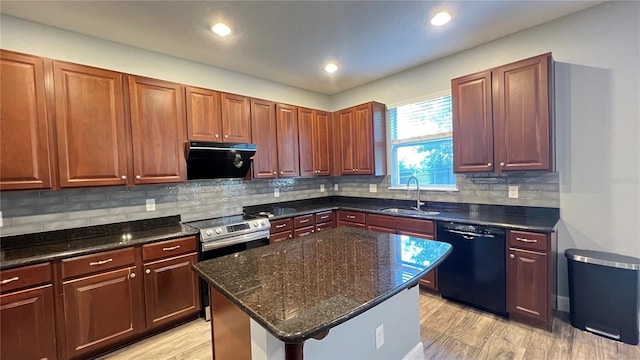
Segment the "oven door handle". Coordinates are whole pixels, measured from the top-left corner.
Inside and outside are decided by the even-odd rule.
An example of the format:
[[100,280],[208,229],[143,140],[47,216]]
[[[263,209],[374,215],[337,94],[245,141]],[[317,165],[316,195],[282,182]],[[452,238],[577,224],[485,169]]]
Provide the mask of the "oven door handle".
[[226,239],[203,242],[201,246],[203,252],[204,252],[236,244],[243,243],[263,239],[269,239],[269,230],[268,230],[239,235],[231,237]]

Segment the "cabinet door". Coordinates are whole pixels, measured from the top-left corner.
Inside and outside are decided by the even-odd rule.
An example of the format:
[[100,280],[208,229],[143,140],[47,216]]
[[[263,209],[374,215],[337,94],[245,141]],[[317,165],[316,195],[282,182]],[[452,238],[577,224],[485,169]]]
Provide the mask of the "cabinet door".
[[155,327],[188,315],[197,313],[200,309],[199,286],[198,278],[192,269],[192,265],[197,262],[197,254],[194,253],[144,264],[144,278],[146,310],[146,320],[148,328]]
[[299,144],[300,166],[300,176],[312,176],[316,175],[316,171],[314,161],[316,155],[314,151],[314,111],[310,109],[300,108],[298,110],[298,124]]
[[139,292],[139,281],[135,277],[135,267],[131,267],[81,278],[63,283],[65,325],[67,344],[67,357],[85,357],[90,353],[104,349],[110,345],[130,336],[142,326],[136,320],[140,310],[136,305]]
[[367,174],[373,174],[374,170],[373,157],[373,135],[372,112],[370,104],[365,104],[355,108],[353,121],[354,121],[352,129],[353,143],[355,147],[355,164],[356,174],[360,175]]
[[70,63],[55,61],[53,66],[54,70],[55,105],[59,175],[61,187],[76,187],[127,184],[127,155],[129,148],[125,139],[125,124],[123,90],[123,75],[119,73]]
[[181,85],[148,78],[129,76],[131,123],[134,165],[133,165],[134,183],[141,184],[183,182],[186,178],[186,163],[184,154],[185,132],[184,91]]
[[186,87],[186,104],[187,136],[189,141],[221,141],[222,131],[220,95],[217,91],[190,87]]
[[330,175],[330,161],[329,161],[331,153],[330,119],[328,113],[323,111],[314,111],[313,134],[312,138],[313,140],[313,147],[314,159],[313,159],[315,175],[321,175],[326,176]]
[[253,178],[277,178],[278,162],[277,133],[275,115],[275,103],[263,100],[251,99],[251,127],[252,125],[253,143],[256,145],[257,149],[253,162]]
[[456,173],[463,172],[492,171],[494,148],[492,110],[492,74],[490,70],[451,80],[452,98],[454,169]]
[[46,107],[45,88],[44,61],[40,58],[33,56],[19,54],[2,50],[0,54],[1,67],[0,72],[0,133],[0,190],[43,189],[52,187],[52,180],[50,154],[51,139]]
[[0,295],[0,344],[0,358],[5,359],[56,359],[56,336],[54,324],[54,309],[52,284]]
[[338,148],[340,151],[340,174],[343,175],[355,174],[356,166],[355,160],[356,146],[357,146],[354,142],[353,130],[354,112],[353,108],[338,112],[337,127],[339,131],[337,140],[338,142]]
[[239,95],[224,93],[221,95],[222,121],[223,137],[222,141],[233,143],[251,143],[250,128],[250,118],[249,99]]
[[500,171],[513,170],[550,170],[550,126],[549,69],[550,55],[547,54],[500,67],[495,71],[494,116],[494,136],[497,167]]
[[277,138],[279,177],[294,177],[300,175],[299,169],[298,136],[298,129],[297,112],[295,107],[281,104],[277,104],[276,110]]
[[548,292],[548,273],[547,256],[542,253],[535,252],[510,248],[508,252],[509,253],[507,273],[508,279],[508,313],[522,315],[537,320],[546,321],[549,303]]

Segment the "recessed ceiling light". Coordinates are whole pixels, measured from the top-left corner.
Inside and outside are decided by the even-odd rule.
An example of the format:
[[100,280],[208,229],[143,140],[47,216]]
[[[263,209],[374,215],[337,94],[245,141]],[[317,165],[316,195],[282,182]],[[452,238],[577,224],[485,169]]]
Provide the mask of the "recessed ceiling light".
[[444,25],[450,21],[451,20],[451,16],[448,12],[444,11],[437,13],[431,20],[431,24],[435,26],[440,26]]
[[329,73],[333,73],[338,69],[337,65],[333,63],[330,63],[326,65],[324,69],[325,69],[325,71]]
[[226,24],[222,23],[216,23],[211,29],[213,32],[220,36],[224,37],[230,34],[231,30]]

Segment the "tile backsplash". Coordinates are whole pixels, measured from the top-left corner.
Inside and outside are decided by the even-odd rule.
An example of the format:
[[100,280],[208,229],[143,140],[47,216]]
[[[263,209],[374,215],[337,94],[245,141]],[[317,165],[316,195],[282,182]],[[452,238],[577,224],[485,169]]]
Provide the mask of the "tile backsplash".
[[[390,177],[360,176],[339,177],[299,178],[264,180],[226,180],[190,181],[186,183],[128,187],[106,187],[67,189],[55,191],[25,191],[0,193],[0,208],[3,218],[3,226],[0,230],[0,236],[5,236],[134,220],[180,214],[183,221],[187,221],[224,216],[242,212],[243,206],[330,196],[343,196],[406,199],[406,191],[389,189]],[[489,173],[458,175],[457,179],[458,191],[421,191],[422,201],[455,202],[504,205],[548,207],[559,208],[559,182],[558,173],[540,172],[523,172],[508,175]],[[519,185],[519,199],[507,198],[508,185]],[[146,199],[155,199],[156,211],[146,211]],[[369,192],[369,184],[377,184],[377,192]],[[275,188],[279,189],[279,197],[274,196]],[[415,191],[411,191],[410,198],[415,200]],[[322,184],[325,189],[324,193],[319,190]],[[338,184],[338,190],[334,191],[334,184]]]

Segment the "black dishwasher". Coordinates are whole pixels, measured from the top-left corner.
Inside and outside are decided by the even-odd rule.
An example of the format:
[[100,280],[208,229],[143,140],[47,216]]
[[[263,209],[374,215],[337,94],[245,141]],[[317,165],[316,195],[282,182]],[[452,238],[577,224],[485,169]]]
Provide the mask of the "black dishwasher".
[[442,297],[481,309],[505,317],[507,316],[506,305],[506,286],[505,229],[449,222],[438,222],[437,231],[437,240],[451,244],[453,248],[452,252],[438,267],[438,284]]

